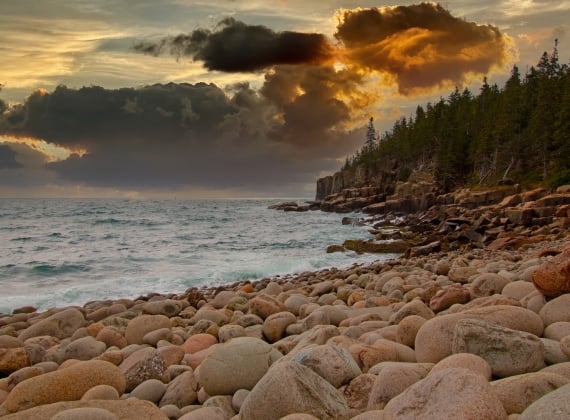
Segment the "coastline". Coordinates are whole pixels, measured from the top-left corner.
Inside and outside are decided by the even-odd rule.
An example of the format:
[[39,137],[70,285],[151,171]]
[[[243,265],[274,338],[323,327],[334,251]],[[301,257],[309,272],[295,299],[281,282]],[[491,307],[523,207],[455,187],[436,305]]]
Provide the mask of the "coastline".
[[[363,223],[369,227],[370,239],[348,240],[331,248],[328,252],[378,250],[381,244],[400,247],[401,256],[386,260],[237,282],[213,287],[193,287],[182,293],[151,293],[134,298],[90,301],[81,306],[69,306],[38,312],[33,306],[17,308],[12,315],[0,315],[0,417],[8,419],[49,418],[96,415],[103,418],[173,419],[342,419],[447,418],[534,419],[538,414],[554,419],[558,412],[570,417],[570,339],[570,193],[537,190],[510,195],[461,193],[423,211],[401,214],[394,205],[365,219],[345,219],[343,223]],[[289,202],[286,211],[297,211]],[[482,199],[486,205],[472,205]]]
[[[557,404],[547,399],[556,392],[570,397],[570,317],[564,305],[570,297],[568,289],[556,297],[545,297],[533,284],[533,273],[559,259],[567,265],[570,260],[570,238],[567,232],[555,239],[536,236],[536,242],[521,245],[520,249],[465,248],[416,256],[409,255],[377,263],[352,266],[344,270],[334,268],[207,288],[192,288],[181,294],[151,294],[132,299],[90,302],[81,307],[65,307],[34,314],[33,308],[21,308],[12,315],[0,317],[0,413],[7,419],[52,417],[58,413],[96,410],[113,418],[127,418],[135,412],[141,418],[219,419],[292,418],[394,418],[423,401],[421,409],[446,415],[453,413],[484,418],[503,418],[529,410],[555,410]],[[486,352],[477,332],[481,330],[502,345],[500,354]],[[442,399],[438,397],[449,386],[454,392]],[[524,353],[524,357],[513,356],[512,348]],[[533,389],[530,396],[520,389]],[[461,382],[463,391],[455,391]]]

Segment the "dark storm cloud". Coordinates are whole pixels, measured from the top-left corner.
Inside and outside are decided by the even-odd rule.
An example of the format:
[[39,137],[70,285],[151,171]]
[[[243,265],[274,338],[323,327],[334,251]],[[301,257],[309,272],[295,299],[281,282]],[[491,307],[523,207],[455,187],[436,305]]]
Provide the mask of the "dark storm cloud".
[[469,74],[486,74],[494,68],[500,68],[512,60],[511,40],[496,27],[489,25],[480,25],[454,16],[441,5],[433,3],[422,3],[417,5],[367,9],[345,10],[339,16],[339,23],[335,36],[344,46],[347,59],[349,63],[374,71],[382,72],[391,76],[397,84],[401,93],[412,94],[417,90],[435,88],[444,83],[462,83]]
[[9,145],[4,145],[0,144],[0,170],[5,169],[15,169],[23,167],[16,159],[16,154],[13,149],[8,146]]
[[331,57],[332,49],[327,40],[322,34],[310,33],[303,33],[290,31],[276,32],[262,25],[249,25],[231,18],[226,18],[220,22],[214,31],[203,29],[197,29],[190,33],[165,38],[158,42],[142,42],[135,45],[135,50],[147,54],[158,55],[166,51],[177,56],[187,56],[202,62],[207,69],[228,72],[249,72],[262,70],[268,67],[281,64],[304,64],[319,63],[327,60]]
[[[336,125],[348,119],[348,106],[332,96],[341,90],[340,85],[329,91],[323,85],[334,84],[334,71],[326,77],[320,68],[308,68],[298,74],[295,84],[307,87],[305,93],[285,99],[273,97],[276,80],[269,77],[261,94],[246,84],[238,84],[223,90],[211,83],[154,85],[142,88],[109,90],[98,87],[75,89],[60,86],[52,92],[39,91],[31,95],[23,105],[9,109],[0,120],[0,133],[40,138],[73,151],[86,150],[86,155],[75,154],[64,160],[47,164],[63,180],[95,186],[125,188],[175,188],[186,186],[201,188],[233,188],[252,191],[272,191],[285,185],[310,183],[322,171],[336,169],[336,161],[362,141],[358,135],[335,129]],[[276,70],[275,75],[286,71],[286,67]]]

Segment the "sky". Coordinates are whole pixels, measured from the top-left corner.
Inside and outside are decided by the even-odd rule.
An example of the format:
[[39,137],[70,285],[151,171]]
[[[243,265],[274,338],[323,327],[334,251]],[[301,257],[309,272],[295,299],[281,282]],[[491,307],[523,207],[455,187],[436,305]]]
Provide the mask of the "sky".
[[364,144],[366,123],[373,116],[379,133],[390,129],[396,119],[414,114],[416,107],[449,95],[455,87],[478,91],[484,76],[501,87],[515,63],[523,74],[559,41],[559,56],[564,63],[570,58],[570,0],[461,0],[442,3],[324,0],[0,0],[0,197],[129,197],[133,198],[314,197],[316,178],[338,171],[344,160]]

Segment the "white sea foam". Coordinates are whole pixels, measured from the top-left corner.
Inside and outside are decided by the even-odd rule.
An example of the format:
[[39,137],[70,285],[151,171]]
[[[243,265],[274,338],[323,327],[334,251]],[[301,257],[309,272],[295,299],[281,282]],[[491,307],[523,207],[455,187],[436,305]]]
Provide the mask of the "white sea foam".
[[242,279],[252,279],[364,262],[387,257],[346,253],[326,254],[326,246],[343,243],[344,239],[369,238],[366,227],[341,224],[342,215],[321,212],[287,213],[266,209],[276,200],[206,200],[188,201],[166,200],[31,200],[0,200],[0,286],[2,290],[0,312],[8,313],[16,307],[31,305],[44,309],[55,306],[82,305],[88,301],[122,297],[133,298],[146,293],[180,293],[192,286],[227,284]]

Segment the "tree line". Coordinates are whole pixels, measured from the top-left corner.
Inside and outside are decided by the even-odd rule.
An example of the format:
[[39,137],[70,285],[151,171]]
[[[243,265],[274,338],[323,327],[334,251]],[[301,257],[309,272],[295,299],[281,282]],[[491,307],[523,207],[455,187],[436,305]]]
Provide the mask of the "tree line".
[[363,165],[372,169],[382,160],[391,159],[397,161],[400,179],[405,181],[413,169],[429,169],[442,189],[448,191],[460,185],[495,184],[499,182],[517,182],[528,186],[540,184],[554,187],[570,183],[570,71],[568,65],[559,63],[557,40],[552,52],[543,54],[536,66],[532,66],[523,78],[517,66],[513,67],[509,78],[502,89],[484,79],[479,92],[476,96],[466,87],[462,92],[457,88],[446,98],[442,98],[436,103],[428,103],[425,107],[417,106],[415,115],[397,120],[391,129],[383,134],[375,141],[371,141],[368,134],[366,144],[355,155],[347,159],[343,169],[350,170]]

